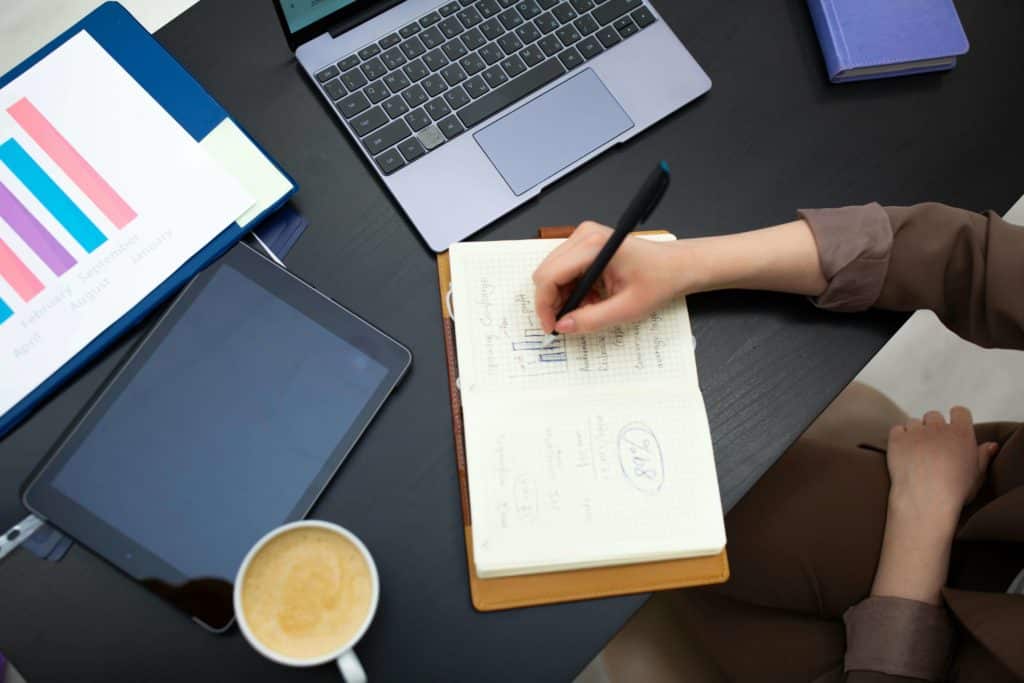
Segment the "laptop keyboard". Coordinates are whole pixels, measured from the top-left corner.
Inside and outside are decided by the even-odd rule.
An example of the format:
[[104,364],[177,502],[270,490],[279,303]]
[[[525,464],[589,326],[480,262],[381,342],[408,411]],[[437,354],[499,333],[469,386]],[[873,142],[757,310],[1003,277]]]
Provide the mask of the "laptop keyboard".
[[654,23],[657,19],[641,0],[452,0],[405,26],[318,72],[315,78],[383,173],[388,176],[446,143],[481,122]]

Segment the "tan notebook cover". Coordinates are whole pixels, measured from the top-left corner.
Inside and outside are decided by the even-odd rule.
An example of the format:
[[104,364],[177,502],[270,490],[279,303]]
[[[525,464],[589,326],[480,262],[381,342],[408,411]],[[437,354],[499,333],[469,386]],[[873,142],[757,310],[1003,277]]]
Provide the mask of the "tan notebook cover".
[[[438,255],[438,270],[456,454],[472,602],[477,611],[490,611],[703,585],[725,582],[730,575],[726,551],[714,556],[588,569],[486,579],[478,578],[473,560],[472,525],[466,469],[466,460],[461,401],[457,384],[458,372],[455,338],[455,326],[449,314],[448,295],[451,280],[449,256],[447,252]],[[540,231],[541,238],[561,238],[570,235],[573,228],[545,228]]]

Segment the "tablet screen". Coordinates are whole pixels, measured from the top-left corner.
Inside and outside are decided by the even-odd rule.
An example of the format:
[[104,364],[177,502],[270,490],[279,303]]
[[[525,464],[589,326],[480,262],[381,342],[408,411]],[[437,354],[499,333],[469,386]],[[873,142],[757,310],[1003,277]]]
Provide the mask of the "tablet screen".
[[[395,376],[366,344],[371,337],[364,332],[331,328],[226,261],[185,294],[117,376],[55,458],[48,486],[106,526],[140,547],[114,559],[138,577],[174,585],[200,578],[231,582],[247,550],[268,530],[304,514],[310,504],[340,461],[337,451],[344,441],[353,442],[375,411],[382,387]],[[85,530],[88,545],[95,545],[96,528]],[[348,324],[376,331],[352,315]]]

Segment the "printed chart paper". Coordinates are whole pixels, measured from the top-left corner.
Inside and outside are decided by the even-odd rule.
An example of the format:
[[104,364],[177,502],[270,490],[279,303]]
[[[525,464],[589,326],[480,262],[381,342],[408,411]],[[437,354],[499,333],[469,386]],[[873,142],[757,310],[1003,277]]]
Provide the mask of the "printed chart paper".
[[238,182],[213,162],[206,151],[84,30],[0,90],[0,414],[4,414],[146,296],[254,203]]

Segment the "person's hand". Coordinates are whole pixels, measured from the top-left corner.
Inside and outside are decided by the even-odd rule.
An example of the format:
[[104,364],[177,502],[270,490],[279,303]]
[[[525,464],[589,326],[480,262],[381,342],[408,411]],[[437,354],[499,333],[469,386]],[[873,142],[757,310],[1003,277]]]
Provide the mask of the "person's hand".
[[581,224],[569,239],[554,250],[535,271],[533,278],[536,287],[535,308],[545,333],[556,330],[560,333],[587,333],[618,324],[642,320],[676,296],[687,293],[687,266],[683,263],[686,255],[682,242],[654,242],[633,236],[627,237],[605,270],[601,279],[581,306],[556,323],[556,315],[578,280],[592,263],[613,231],[608,227],[589,221]]
[[974,498],[983,481],[989,464],[997,449],[996,443],[977,444],[971,414],[964,406],[951,408],[949,423],[939,411],[930,411],[921,419],[912,419],[905,425],[898,425],[890,430],[888,450],[888,467],[891,481],[890,508],[896,515],[906,515],[931,528],[946,528],[951,534],[963,506]]

